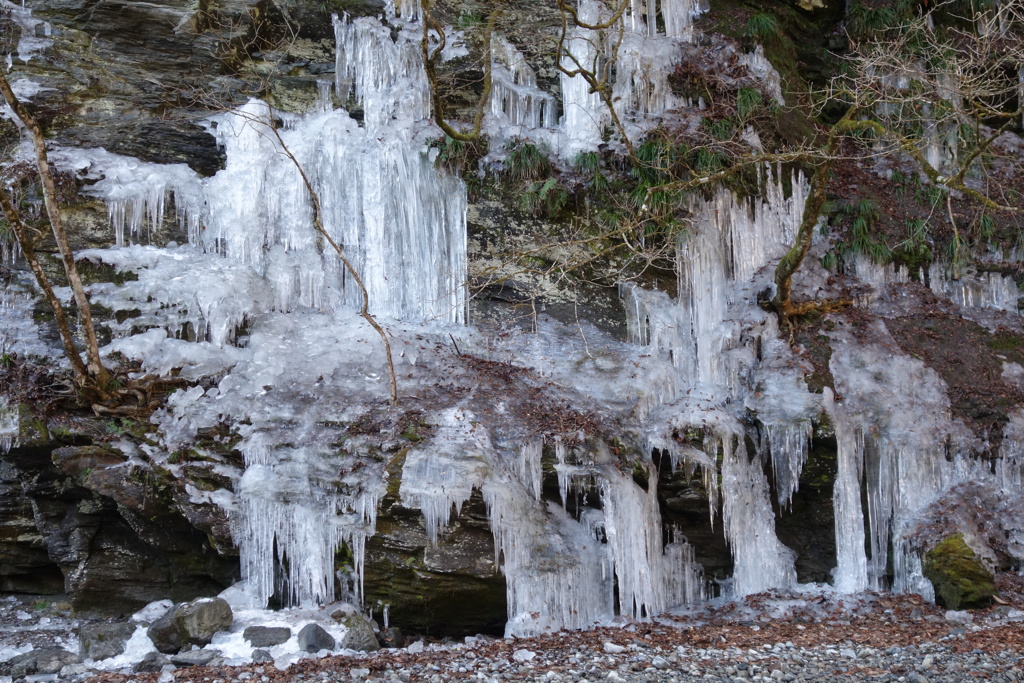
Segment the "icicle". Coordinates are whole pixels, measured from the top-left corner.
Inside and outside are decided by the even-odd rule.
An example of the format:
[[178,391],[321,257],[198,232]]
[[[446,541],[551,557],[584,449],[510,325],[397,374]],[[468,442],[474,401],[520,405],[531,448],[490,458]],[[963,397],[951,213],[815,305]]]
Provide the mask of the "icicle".
[[837,591],[850,593],[865,590],[868,586],[867,558],[865,552],[864,516],[861,504],[861,482],[864,444],[863,433],[842,411],[835,402],[831,388],[824,387],[824,406],[835,429],[838,451],[838,468],[833,491],[837,566],[832,579]]
[[1010,492],[1018,492],[1024,484],[1024,411],[1018,410],[1010,413],[1008,423],[1004,429],[1003,438],[1000,448],[999,457],[996,462],[996,482],[1003,491]]
[[502,120],[504,125],[499,124],[498,128],[504,128],[506,135],[515,134],[515,130],[508,130],[509,126],[529,129],[554,128],[556,124],[556,98],[538,89],[535,71],[527,63],[524,56],[502,34],[496,33],[491,37],[492,61],[492,87],[490,105],[491,115]]
[[232,516],[233,536],[239,548],[242,576],[261,605],[279,590],[275,578],[275,563],[287,567],[286,600],[298,604],[326,603],[334,599],[335,555],[341,544],[348,544],[353,556],[352,576],[357,600],[362,599],[365,538],[374,532],[378,492],[363,490],[353,495],[342,494],[333,478],[337,476],[337,456],[331,452],[314,447],[291,447],[277,443],[275,435],[257,432],[238,446],[246,460],[246,470],[238,486],[238,513]]
[[6,454],[9,450],[17,445],[20,431],[20,422],[17,405],[11,407],[5,397],[0,396],[0,454]]
[[340,100],[347,100],[351,83],[353,97],[364,107],[364,126],[371,135],[380,135],[394,130],[397,121],[421,121],[430,117],[430,88],[422,62],[420,42],[410,33],[400,31],[397,40],[393,40],[390,29],[374,18],[362,17],[350,21],[347,14],[340,18],[334,17],[336,52],[336,89]]
[[782,91],[780,75],[765,55],[763,45],[757,44],[753,52],[740,55],[739,62],[745,65],[753,76],[762,82],[764,86],[779,105],[784,105],[785,101]]
[[613,614],[613,576],[606,548],[597,539],[598,520],[585,517],[577,523],[559,507],[550,505],[543,511],[521,487],[504,485],[499,479],[485,485],[483,492],[495,541],[495,552],[506,580],[509,621],[506,626],[506,635],[522,636],[565,629],[589,626]]
[[657,474],[653,467],[648,465],[649,489],[645,491],[615,468],[605,468],[601,491],[601,496],[605,519],[604,528],[617,581],[620,613],[635,617],[651,617],[664,611],[668,607],[697,598],[693,594],[701,592],[698,584],[699,566],[692,561],[692,549],[675,547],[669,552],[663,547],[661,519],[657,499]]
[[[566,149],[560,150],[565,157],[570,158],[578,151],[596,148],[601,141],[603,130],[610,117],[599,94],[593,91],[582,75],[570,76],[560,73],[563,116],[561,126],[567,140]],[[588,29],[574,28],[565,44],[566,55],[561,58],[561,66],[572,73],[581,70],[595,71],[600,64],[599,50],[596,44],[597,38]],[[578,12],[581,21],[594,24],[599,18],[599,6],[595,0],[580,0]]]
[[459,409],[453,409],[446,412],[429,449],[414,449],[409,451],[403,468],[400,495],[404,505],[422,510],[428,539],[436,546],[440,529],[449,523],[453,509],[458,513],[464,503],[470,499],[473,489],[482,486],[490,469],[484,454],[494,451],[485,430],[476,428],[473,414]]
[[929,280],[931,289],[937,294],[948,298],[958,305],[968,308],[988,308],[1014,312],[1018,312],[1018,301],[1020,297],[1020,291],[1014,279],[1010,276],[992,272],[976,273],[970,272],[962,274],[959,278],[952,277],[948,270],[940,264],[933,262],[929,269]]
[[13,265],[21,256],[20,244],[11,233],[7,232],[0,236],[0,264],[7,266]]
[[661,11],[665,26],[665,32],[667,36],[680,39],[687,42],[693,42],[695,37],[693,22],[708,9],[706,0],[661,0]]
[[[950,420],[950,408],[945,383],[919,360],[892,353],[890,348],[852,341],[844,334],[836,333],[833,338],[833,353],[830,364],[837,388],[844,396],[844,411],[859,415],[873,425],[877,433],[865,439],[863,474],[867,487],[868,541],[871,553],[868,563],[868,581],[871,589],[885,589],[887,563],[891,553],[894,571],[892,586],[893,590],[918,592],[927,597],[932,588],[920,573],[920,559],[908,540],[916,515],[950,488],[975,472],[963,462],[963,453],[952,446],[966,441],[958,425]],[[836,512],[837,521],[852,514],[848,509]],[[836,505],[842,505],[846,498],[836,497]],[[849,571],[850,564],[840,568]]]
[[725,433],[721,435],[721,445],[723,453],[722,478],[723,516],[726,536],[733,554],[734,566],[732,589],[734,596],[739,597],[769,589],[793,585],[797,579],[794,566],[795,554],[777,539],[774,526],[774,515],[769,498],[768,488],[759,459],[748,458],[742,434]]
[[318,99],[317,107],[319,111],[324,112],[330,111],[333,108],[332,103],[332,89],[334,84],[328,79],[317,79]]
[[543,474],[541,462],[544,443],[542,439],[532,439],[523,444],[520,451],[520,457],[514,461],[514,471],[517,478],[522,485],[533,493],[535,500],[540,501]]

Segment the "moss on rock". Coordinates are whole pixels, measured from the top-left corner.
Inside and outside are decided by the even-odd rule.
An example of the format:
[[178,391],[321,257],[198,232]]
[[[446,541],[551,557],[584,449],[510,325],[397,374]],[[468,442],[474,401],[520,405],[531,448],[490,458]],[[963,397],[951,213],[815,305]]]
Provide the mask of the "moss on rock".
[[934,584],[937,602],[948,609],[959,609],[983,607],[988,606],[996,592],[993,575],[981,562],[978,556],[965,542],[962,534],[957,534],[945,539],[925,554],[924,574]]

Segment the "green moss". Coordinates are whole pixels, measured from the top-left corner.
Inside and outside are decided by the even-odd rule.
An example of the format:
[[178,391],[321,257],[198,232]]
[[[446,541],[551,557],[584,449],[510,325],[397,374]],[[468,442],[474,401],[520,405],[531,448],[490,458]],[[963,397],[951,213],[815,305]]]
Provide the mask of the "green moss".
[[395,500],[399,500],[399,494],[402,478],[402,474],[408,450],[409,449],[405,448],[398,451],[391,459],[386,467],[387,479],[388,483],[387,488],[387,495]]
[[957,534],[944,540],[925,554],[924,574],[935,586],[937,603],[949,609],[963,609],[989,606],[996,593],[993,576],[966,542],[961,534]]
[[987,342],[990,349],[997,351],[1024,352],[1024,336],[1005,331],[1000,332],[992,335]]

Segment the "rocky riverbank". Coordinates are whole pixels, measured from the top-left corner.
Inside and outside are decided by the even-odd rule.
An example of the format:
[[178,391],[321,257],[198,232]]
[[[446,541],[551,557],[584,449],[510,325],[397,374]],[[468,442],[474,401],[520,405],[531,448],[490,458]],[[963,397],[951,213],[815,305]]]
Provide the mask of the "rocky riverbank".
[[[1024,576],[1004,575],[1000,580],[1000,602],[985,610],[945,611],[913,596],[867,593],[849,596],[809,586],[798,593],[761,594],[731,602],[718,600],[681,609],[649,621],[627,621],[587,631],[562,632],[534,638],[498,639],[478,635],[459,642],[429,642],[414,638],[407,647],[360,654],[348,649],[331,656],[304,655],[296,661],[258,661],[236,666],[189,666],[190,657],[179,655],[148,673],[127,668],[104,672],[76,661],[57,674],[28,676],[30,681],[93,680],[99,683],[263,683],[339,681],[414,682],[439,683],[452,680],[573,682],[592,681],[725,681],[748,680],[789,681],[855,680],[924,682],[983,680],[1024,681]],[[9,598],[0,605],[3,630],[0,658],[33,647],[75,648],[76,635],[96,622],[85,617],[62,616],[60,604],[26,603]],[[236,621],[231,631],[242,631],[242,625]]]

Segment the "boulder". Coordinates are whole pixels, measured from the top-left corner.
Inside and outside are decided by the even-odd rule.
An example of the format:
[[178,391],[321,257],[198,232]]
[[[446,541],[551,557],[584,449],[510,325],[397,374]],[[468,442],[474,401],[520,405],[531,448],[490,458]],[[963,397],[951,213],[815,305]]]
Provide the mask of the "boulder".
[[261,649],[255,649],[252,654],[252,660],[254,664],[274,662],[272,655],[268,651]]
[[348,629],[340,645],[344,649],[367,652],[379,651],[380,646],[372,627],[366,619],[358,615],[348,615],[338,621]]
[[947,538],[926,553],[923,570],[925,575],[934,585],[937,603],[951,610],[958,610],[989,606],[996,593],[993,575],[982,563],[977,555],[965,542],[961,533]]
[[18,678],[35,674],[40,675],[57,674],[66,666],[77,663],[81,660],[77,655],[60,647],[43,647],[16,656],[7,662],[11,677]]
[[404,637],[400,629],[396,627],[391,627],[377,634],[377,641],[382,648],[402,648],[405,644]]
[[276,627],[252,626],[246,628],[243,632],[243,637],[251,645],[256,648],[262,648],[277,645],[286,642],[291,636],[291,630],[286,627]]
[[92,623],[81,626],[78,633],[79,645],[79,655],[84,659],[90,659],[97,661],[117,656],[123,653],[127,642],[134,633],[136,625],[132,623]]
[[332,650],[336,647],[336,642],[333,637],[317,624],[310,623],[303,627],[299,632],[297,637],[300,650],[312,653],[318,652],[321,650]]
[[144,656],[142,660],[134,665],[133,671],[137,673],[149,673],[162,671],[163,667],[169,664],[169,659],[163,654],[156,652],[149,652]]
[[221,598],[204,598],[188,603],[180,604],[165,615],[154,622],[148,629],[148,634],[158,651],[169,654],[177,653],[182,647],[189,645],[205,646],[210,642],[214,634],[229,629],[233,621],[233,615],[227,602]]

